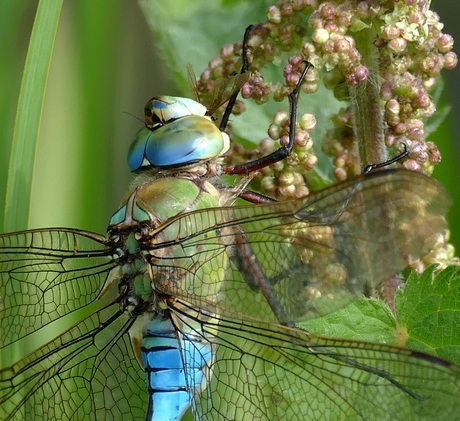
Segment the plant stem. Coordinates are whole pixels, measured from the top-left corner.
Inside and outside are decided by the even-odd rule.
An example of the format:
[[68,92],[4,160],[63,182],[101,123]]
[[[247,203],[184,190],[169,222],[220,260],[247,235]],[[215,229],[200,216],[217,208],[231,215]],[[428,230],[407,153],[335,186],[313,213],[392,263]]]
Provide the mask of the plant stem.
[[380,103],[380,84],[378,80],[379,70],[379,56],[378,51],[373,42],[376,38],[376,34],[373,28],[360,30],[355,36],[356,44],[358,49],[362,55],[364,64],[369,70],[369,78],[366,82],[350,89],[351,95],[351,102],[355,119],[354,128],[354,137],[358,147],[361,168],[363,169],[370,164],[377,164],[387,160],[386,150],[384,141],[383,120],[383,114]]

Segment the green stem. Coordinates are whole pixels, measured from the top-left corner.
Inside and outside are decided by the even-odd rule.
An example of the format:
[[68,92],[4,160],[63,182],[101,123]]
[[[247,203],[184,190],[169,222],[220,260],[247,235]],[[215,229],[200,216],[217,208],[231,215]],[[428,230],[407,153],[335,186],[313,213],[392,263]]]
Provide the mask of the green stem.
[[383,116],[380,104],[380,84],[378,80],[379,70],[379,57],[378,50],[373,43],[376,37],[375,30],[371,28],[362,30],[355,35],[357,46],[363,58],[363,63],[369,70],[369,78],[367,82],[361,84],[357,87],[351,89],[351,101],[355,118],[354,131],[354,138],[357,143],[361,166],[362,170],[366,165],[380,163],[386,161],[387,157],[384,139],[383,122]]

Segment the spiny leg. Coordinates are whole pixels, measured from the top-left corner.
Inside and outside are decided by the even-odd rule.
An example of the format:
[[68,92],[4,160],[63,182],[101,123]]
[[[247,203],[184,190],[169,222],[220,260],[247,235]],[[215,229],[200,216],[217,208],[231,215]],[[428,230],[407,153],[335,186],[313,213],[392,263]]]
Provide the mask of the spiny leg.
[[286,158],[292,151],[295,139],[295,128],[297,113],[298,94],[308,71],[312,65],[308,62],[305,61],[306,65],[295,87],[288,96],[289,104],[289,130],[288,145],[282,145],[274,152],[264,157],[238,165],[224,166],[223,170],[227,174],[248,174],[273,164]]
[[[243,40],[242,56],[243,64],[241,69],[240,74],[244,74],[249,70],[248,51],[248,44],[249,36],[255,25],[250,25],[246,28]],[[225,131],[228,123],[229,118],[235,104],[237,98],[239,94],[239,89],[232,94],[229,100],[223,115],[221,122],[219,126],[219,130]]]

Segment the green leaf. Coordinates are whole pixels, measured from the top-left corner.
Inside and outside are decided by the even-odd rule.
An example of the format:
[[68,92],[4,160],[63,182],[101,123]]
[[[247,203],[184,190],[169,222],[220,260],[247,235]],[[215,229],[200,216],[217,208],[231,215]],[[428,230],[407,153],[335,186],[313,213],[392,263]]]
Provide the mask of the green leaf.
[[396,300],[396,307],[400,345],[434,354],[460,364],[460,267],[452,266],[435,275],[436,266],[431,266],[419,278],[414,272],[409,276],[404,291],[398,292]]
[[458,328],[460,324],[460,267],[454,266],[448,267],[435,276],[436,266],[431,266],[419,278],[416,272],[411,273],[405,285],[404,290],[398,291],[395,304],[396,319],[382,301],[372,299],[360,298],[342,309],[323,317],[307,321],[298,325],[314,333],[331,337],[382,343],[393,344],[429,353],[456,363],[460,363],[460,332]]
[[426,136],[429,136],[435,132],[446,119],[451,111],[451,104],[442,103],[441,100],[442,94],[445,88],[445,84],[443,79],[440,76],[437,80],[437,83],[434,88],[432,93],[434,103],[436,106],[436,112],[432,116],[427,119],[425,126],[425,130]]
[[19,98],[16,116],[6,189],[6,202],[3,225],[4,230],[14,230],[27,226],[35,155],[48,75],[62,3],[61,1],[40,1],[38,7],[29,45]]
[[310,320],[298,325],[312,332],[326,336],[337,338],[343,338],[382,343],[393,343],[396,329],[396,322],[388,307],[382,301],[374,299],[367,299],[363,297],[358,299],[343,309],[322,317]]
[[141,0],[140,3],[153,34],[157,46],[168,70],[169,75],[179,89],[182,96],[191,94],[190,88],[188,84],[186,66],[191,63],[196,73],[200,74],[212,57],[217,55],[222,45],[242,41],[244,29],[249,25],[266,19],[266,8],[274,2],[270,0],[264,0],[255,2],[244,0],[223,0],[217,1],[200,0],[196,1],[182,0],[169,1],[155,0]]

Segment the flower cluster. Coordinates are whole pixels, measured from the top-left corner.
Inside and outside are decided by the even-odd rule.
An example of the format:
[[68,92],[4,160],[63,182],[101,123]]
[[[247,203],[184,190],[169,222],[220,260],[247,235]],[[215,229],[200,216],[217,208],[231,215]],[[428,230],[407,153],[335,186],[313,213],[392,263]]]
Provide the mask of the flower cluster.
[[[411,153],[404,163],[407,168],[430,172],[441,157],[434,143],[426,141],[425,121],[436,111],[429,92],[435,85],[435,79],[443,68],[453,69],[457,62],[457,56],[452,52],[453,40],[451,36],[442,32],[442,26],[436,13],[428,9],[426,1],[419,0],[383,1],[340,1],[320,2],[316,0],[283,0],[276,6],[268,7],[267,21],[254,27],[249,40],[250,68],[253,76],[242,89],[243,99],[253,98],[258,105],[267,102],[271,97],[276,101],[281,101],[290,93],[296,84],[307,60],[315,66],[315,70],[310,71],[302,87],[303,92],[312,93],[318,89],[320,73],[325,86],[334,92],[339,99],[355,98],[355,102],[368,104],[369,108],[380,111],[364,118],[371,121],[372,132],[363,130],[349,118],[356,111],[353,102],[332,119],[334,125],[326,134],[322,142],[323,152],[333,156],[334,174],[338,180],[357,175],[366,164],[384,161],[387,157],[379,152],[365,156],[360,152],[362,143],[381,143],[399,152],[403,143]],[[242,43],[222,47],[221,55],[210,62],[209,68],[203,73],[198,86],[199,93],[205,100],[216,91],[216,80],[239,72],[241,66]],[[259,71],[269,62],[281,63],[285,59],[284,83],[273,83],[263,79]],[[366,84],[376,84],[375,95],[358,87]],[[311,158],[301,173],[307,179],[311,166]],[[238,103],[235,111],[241,112],[244,108]],[[286,60],[286,54],[293,54]]]
[[408,168],[432,172],[433,166],[440,161],[440,155],[434,143],[426,141],[425,120],[434,114],[436,110],[428,91],[436,84],[435,80],[443,68],[450,69],[454,68],[457,62],[457,56],[452,52],[453,40],[451,36],[442,32],[442,26],[436,13],[427,9],[426,2],[397,2],[393,11],[381,17],[382,24],[379,29],[379,37],[376,41],[380,52],[382,82],[380,91],[381,100],[385,102],[385,114],[388,127],[385,133],[386,146],[392,146],[399,138],[410,148],[410,157],[404,164]]
[[[443,26],[437,14],[428,8],[429,4],[426,0],[337,0],[333,1],[305,0],[281,0],[278,5],[269,7],[266,22],[253,26],[248,44],[251,77],[242,88],[242,97],[263,105],[270,100],[283,101],[295,87],[307,61],[313,64],[302,85],[301,94],[316,92],[322,83],[340,101],[348,101],[336,115],[330,115],[329,128],[322,131],[322,139],[314,139],[316,119],[310,113],[298,117],[292,154],[286,159],[260,171],[257,177],[263,192],[279,199],[304,197],[309,191],[309,181],[329,172],[327,168],[317,169],[317,162],[328,162],[320,157],[320,150],[332,159],[332,174],[340,181],[359,174],[365,166],[387,161],[389,155],[396,155],[406,148],[410,153],[401,162],[406,168],[430,173],[441,158],[435,143],[427,141],[427,119],[436,112],[431,93],[442,69],[453,69],[457,63],[452,37],[442,32]],[[289,114],[285,111],[275,113],[268,128],[268,137],[260,141],[256,150],[248,151],[240,145],[234,146],[228,158],[233,163],[243,162],[249,156],[254,159],[268,154],[289,140]],[[211,61],[209,68],[203,74],[198,85],[198,92],[203,99],[216,90],[216,79],[238,73],[242,65],[242,43],[222,47],[221,56]],[[283,82],[272,82],[263,78],[261,72],[267,63],[284,64]],[[242,112],[245,108],[237,101],[236,112]]]
[[[281,198],[299,198],[307,196],[309,192],[303,173],[306,171],[311,171],[317,162],[317,158],[313,150],[313,142],[309,132],[316,126],[316,120],[314,115],[305,113],[301,118],[300,122],[296,124],[293,150],[287,158],[261,170],[260,172],[261,180],[261,186],[264,192],[274,197]],[[284,111],[279,111],[275,115],[268,131],[269,138],[264,139],[259,145],[261,156],[265,156],[273,152],[276,148],[275,141],[279,141],[279,145],[287,145],[289,141],[289,114]]]

